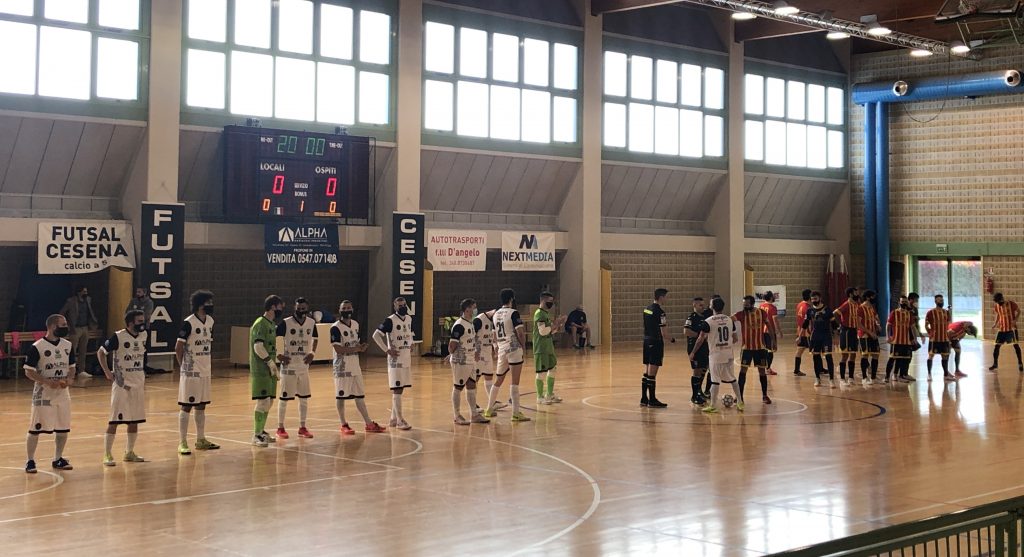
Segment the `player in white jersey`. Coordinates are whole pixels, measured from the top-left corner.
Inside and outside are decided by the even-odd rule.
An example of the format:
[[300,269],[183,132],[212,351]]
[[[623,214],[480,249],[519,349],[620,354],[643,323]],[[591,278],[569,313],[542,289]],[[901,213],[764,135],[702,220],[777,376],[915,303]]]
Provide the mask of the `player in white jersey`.
[[472,423],[487,423],[491,421],[482,416],[477,405],[476,384],[479,353],[476,327],[472,321],[478,304],[472,299],[463,299],[460,305],[461,314],[451,328],[448,348],[453,376],[453,384],[452,399],[455,425],[469,425],[471,422],[462,416],[460,410],[461,393],[464,389],[471,414]]
[[709,349],[709,362],[711,377],[711,394],[703,411],[710,414],[717,412],[716,404],[721,383],[727,383],[732,385],[737,404],[737,410],[743,411],[744,407],[738,384],[733,369],[734,348],[739,342],[736,324],[732,317],[723,313],[725,306],[724,300],[716,297],[712,302],[713,315],[706,319],[707,329],[700,333],[696,346],[698,349],[701,343],[707,342]]
[[[497,347],[493,322],[487,313],[480,313],[473,318],[474,327],[477,334],[477,344],[478,356],[476,360],[477,372],[477,383],[482,378],[484,382],[485,392],[488,396],[494,381],[494,373],[497,356]],[[503,402],[496,402],[495,410],[500,410],[506,406]]]
[[348,424],[345,417],[345,400],[353,400],[364,421],[366,433],[383,433],[386,429],[370,419],[365,402],[365,392],[359,357],[367,349],[367,344],[361,341],[359,323],[352,318],[354,312],[352,304],[349,300],[343,300],[339,307],[339,319],[332,326],[330,332],[330,341],[334,351],[333,362],[333,370],[337,412],[341,423],[340,430],[343,435],[354,435],[355,431]]
[[24,369],[27,378],[34,382],[30,423],[26,444],[27,452],[26,473],[36,474],[35,454],[40,434],[55,434],[55,454],[52,467],[58,470],[73,470],[72,466],[62,455],[67,442],[71,419],[70,408],[71,402],[68,385],[74,382],[76,371],[75,358],[71,342],[66,338],[70,333],[66,318],[59,314],[49,315],[46,321],[47,335],[32,344],[27,353]]
[[178,403],[180,407],[179,420],[180,443],[178,451],[182,456],[191,454],[187,441],[189,414],[195,409],[194,419],[197,432],[197,438],[195,446],[196,450],[211,450],[221,448],[205,438],[205,410],[210,401],[212,371],[211,356],[214,320],[212,316],[213,312],[213,293],[207,290],[197,290],[190,296],[190,302],[193,313],[185,319],[179,332],[175,348],[176,359],[180,366],[180,373]]
[[483,415],[487,418],[494,418],[498,394],[507,374],[511,371],[512,381],[510,388],[513,414],[512,421],[517,422],[531,421],[521,412],[519,403],[520,397],[519,386],[524,358],[525,328],[518,312],[514,308],[516,295],[512,289],[503,289],[500,294],[502,307],[489,313],[488,316],[494,324],[498,350],[498,357],[496,369],[497,380],[489,390],[488,403]]
[[280,393],[278,411],[279,423],[276,433],[277,438],[285,439],[290,438],[284,426],[288,401],[299,398],[300,427],[297,436],[304,438],[314,437],[305,425],[308,412],[308,402],[311,395],[309,376],[309,367],[314,359],[314,354],[318,343],[316,321],[309,316],[309,302],[301,296],[295,300],[294,315],[281,321],[276,330],[276,336],[282,338],[283,342],[282,352],[287,358],[281,366]]
[[[123,461],[128,462],[145,462],[133,451],[138,433],[138,425],[146,421],[145,402],[145,373],[144,366],[147,338],[145,316],[143,310],[129,310],[125,316],[125,328],[116,332],[97,349],[97,358],[106,378],[113,382],[111,396],[111,414],[105,436],[105,447],[103,465],[114,466],[115,462],[112,455],[112,448],[118,424],[127,424],[127,442]],[[107,355],[111,356],[111,365],[107,361]]]
[[390,422],[390,427],[408,431],[411,427],[402,414],[402,396],[404,389],[412,387],[411,366],[411,357],[413,342],[412,318],[409,314],[407,302],[402,296],[393,300],[394,313],[387,317],[374,332],[373,338],[379,348],[387,354],[388,379],[393,398]]

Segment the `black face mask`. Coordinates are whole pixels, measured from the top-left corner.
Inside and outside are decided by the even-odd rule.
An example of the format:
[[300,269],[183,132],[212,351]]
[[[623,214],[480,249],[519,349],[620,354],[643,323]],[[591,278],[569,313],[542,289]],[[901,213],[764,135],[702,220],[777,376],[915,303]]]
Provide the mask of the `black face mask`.
[[275,321],[280,320],[283,314],[283,310],[279,309],[275,309],[274,312],[274,319]]
[[134,325],[133,329],[137,334],[146,331],[146,325],[144,324],[136,324],[138,325]]
[[944,307],[944,303],[936,303],[936,307],[941,309],[942,308]]
[[408,307],[406,306],[400,306],[397,311],[397,314],[401,316],[406,316],[408,313]]
[[143,299],[145,298],[145,294],[140,294],[136,296],[139,299]]
[[354,312],[350,310],[348,311],[342,311],[341,310],[340,315],[342,319],[351,319],[351,316],[352,318]]
[[544,305],[545,309],[551,309],[554,305],[554,303],[552,302],[545,302]]
[[204,305],[206,306],[202,306],[204,311],[207,315],[213,315],[214,311],[214,306],[212,305]]
[[300,319],[304,319],[308,312],[309,311],[296,311],[294,316]]
[[64,338],[69,336],[70,331],[69,327],[57,327],[54,332],[55,336],[59,338]]

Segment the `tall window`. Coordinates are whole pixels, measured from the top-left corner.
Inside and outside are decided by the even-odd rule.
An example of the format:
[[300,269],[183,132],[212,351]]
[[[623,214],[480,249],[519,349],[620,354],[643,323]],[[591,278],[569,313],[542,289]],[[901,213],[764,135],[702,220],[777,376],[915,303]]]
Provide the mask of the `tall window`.
[[453,133],[460,136],[538,143],[577,143],[578,71],[579,55],[577,46],[528,35],[504,33],[466,26],[459,26],[428,20],[425,25],[424,74],[424,128],[429,131]]
[[757,74],[745,74],[745,159],[771,165],[815,169],[841,169],[845,167],[845,93],[842,88],[823,84],[769,77]]
[[139,0],[2,0],[0,4],[0,52],[0,94],[45,97],[86,101],[93,100],[139,101],[141,54],[145,41]]
[[361,4],[303,0],[188,0],[186,17],[185,96],[183,101],[186,107],[222,111],[236,115],[319,122],[328,124],[385,126],[391,124],[391,94],[393,77],[392,18],[388,13],[360,8]]
[[603,144],[606,148],[621,149],[639,153],[700,158],[724,157],[725,75],[723,69],[659,57],[630,54],[609,50],[604,53],[604,121]]

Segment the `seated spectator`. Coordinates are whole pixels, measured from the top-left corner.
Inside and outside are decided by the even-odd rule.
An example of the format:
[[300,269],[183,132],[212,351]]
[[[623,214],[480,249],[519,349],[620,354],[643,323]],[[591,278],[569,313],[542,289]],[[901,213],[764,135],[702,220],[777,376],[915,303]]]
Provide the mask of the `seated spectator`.
[[590,341],[590,329],[583,306],[579,304],[568,316],[565,326],[565,330],[572,334],[573,342],[574,349],[582,349],[586,347],[594,348]]

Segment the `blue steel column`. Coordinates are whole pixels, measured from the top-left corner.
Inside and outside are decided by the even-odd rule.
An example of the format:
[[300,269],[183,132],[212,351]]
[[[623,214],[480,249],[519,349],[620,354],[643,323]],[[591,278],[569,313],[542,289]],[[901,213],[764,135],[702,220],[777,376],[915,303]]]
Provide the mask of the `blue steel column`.
[[876,264],[878,287],[878,308],[880,316],[884,320],[888,314],[891,301],[889,263],[890,257],[889,202],[889,146],[888,105],[884,103],[877,103],[875,112],[876,116],[875,128],[876,144],[876,157],[875,162],[876,177],[875,182],[877,219],[875,224],[877,249]]
[[879,103],[870,102],[863,105],[865,113],[864,124],[864,220],[865,232],[864,236],[865,254],[864,258],[866,286],[878,292],[877,273],[877,226],[875,174],[876,149],[875,136],[875,130],[876,108]]

